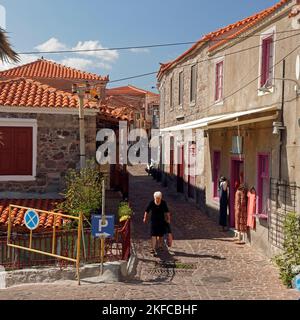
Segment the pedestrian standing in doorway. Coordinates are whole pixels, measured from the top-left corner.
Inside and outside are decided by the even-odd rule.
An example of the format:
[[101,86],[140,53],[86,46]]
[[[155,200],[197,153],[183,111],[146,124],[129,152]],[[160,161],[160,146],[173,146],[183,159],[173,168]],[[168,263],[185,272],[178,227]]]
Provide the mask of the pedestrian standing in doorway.
[[219,183],[220,206],[219,215],[219,223],[221,227],[222,225],[222,230],[225,231],[227,230],[228,218],[228,213],[229,197],[229,193],[228,182],[226,178],[225,177],[221,177]]
[[158,251],[163,249],[163,236],[167,233],[166,222],[170,224],[170,213],[166,202],[162,198],[162,193],[159,191],[154,193],[154,199],[149,204],[145,212],[143,222],[147,224],[149,214],[152,214],[150,219],[151,223],[151,232],[152,248],[151,252],[156,258],[158,249]]

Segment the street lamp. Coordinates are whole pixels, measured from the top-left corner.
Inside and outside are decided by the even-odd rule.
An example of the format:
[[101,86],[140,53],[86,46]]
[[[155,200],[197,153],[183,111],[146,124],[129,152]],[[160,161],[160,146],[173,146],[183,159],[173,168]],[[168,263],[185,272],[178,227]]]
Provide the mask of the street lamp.
[[272,79],[268,79],[268,80],[265,85],[264,85],[260,88],[258,90],[263,93],[270,93],[272,88],[276,87],[275,86],[274,84],[272,85],[268,85],[269,81],[274,80],[289,81],[293,81],[291,82],[295,83],[295,91],[298,98],[300,95],[300,85],[296,80],[288,78],[270,78]]

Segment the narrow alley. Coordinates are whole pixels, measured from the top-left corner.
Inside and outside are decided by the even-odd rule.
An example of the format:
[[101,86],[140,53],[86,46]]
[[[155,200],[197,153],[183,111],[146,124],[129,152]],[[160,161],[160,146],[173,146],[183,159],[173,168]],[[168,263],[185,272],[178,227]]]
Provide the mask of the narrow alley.
[[[95,299],[114,300],[135,299],[150,300],[154,299],[211,300],[218,299],[222,300],[249,299],[255,300],[270,299],[286,299],[295,300],[299,298],[299,293],[293,290],[286,289],[278,278],[278,271],[267,258],[247,245],[241,246],[234,243],[232,238],[226,233],[218,231],[218,226],[200,212],[192,205],[180,199],[179,195],[169,193],[167,188],[162,188],[152,177],[148,177],[144,171],[144,167],[130,167],[130,202],[134,209],[133,228],[132,234],[134,245],[138,258],[137,274],[134,279],[126,282],[118,283],[92,284],[84,283],[78,288],[76,281],[62,281],[51,284],[27,285],[0,290],[0,299]],[[142,221],[145,208],[151,199],[154,192],[159,190],[162,192],[172,214],[172,227],[174,235],[174,245],[173,249],[175,256],[164,254],[156,258],[151,256],[150,251],[149,225],[144,225]]]

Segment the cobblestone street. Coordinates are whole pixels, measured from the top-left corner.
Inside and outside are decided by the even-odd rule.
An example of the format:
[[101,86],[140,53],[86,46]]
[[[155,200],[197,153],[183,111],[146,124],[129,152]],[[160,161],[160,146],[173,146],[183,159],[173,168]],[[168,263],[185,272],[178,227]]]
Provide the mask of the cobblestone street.
[[[199,300],[228,299],[288,299],[295,300],[300,297],[300,293],[285,288],[279,279],[277,270],[267,258],[247,245],[241,246],[235,244],[229,234],[218,231],[218,226],[192,205],[180,199],[176,194],[171,194],[150,177],[146,176],[143,167],[129,168],[131,174],[130,183],[130,200],[135,212],[133,220],[133,239],[139,262],[135,279],[124,283],[100,284],[89,284],[83,282],[79,288],[76,281],[57,282],[52,284],[26,285],[0,290],[0,299],[144,299],[194,299]],[[149,226],[143,225],[142,220],[145,207],[152,198],[153,191],[161,190],[172,214],[172,227],[175,239],[173,248],[175,256],[164,255],[154,258],[150,254]],[[176,263],[183,268],[167,268],[161,265],[162,261],[172,264]]]

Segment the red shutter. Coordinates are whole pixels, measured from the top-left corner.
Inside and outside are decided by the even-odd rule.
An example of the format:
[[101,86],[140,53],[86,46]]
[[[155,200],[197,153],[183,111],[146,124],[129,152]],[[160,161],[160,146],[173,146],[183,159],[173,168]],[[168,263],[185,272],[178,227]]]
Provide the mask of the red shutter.
[[222,99],[223,95],[223,61],[222,61],[217,64],[216,65],[216,75],[215,92],[215,101],[218,101]]
[[4,146],[0,146],[1,153],[0,162],[0,175],[32,175],[32,159],[33,155],[32,136],[33,135],[31,127],[0,127],[0,131],[3,132],[4,138]]
[[8,127],[0,127],[0,130],[2,139],[2,143],[0,143],[0,175],[12,175],[12,174],[14,167],[14,150],[13,133],[12,128]]
[[262,45],[262,58],[261,77],[261,86],[264,86],[271,77],[272,76],[272,72],[273,48],[273,37],[269,37],[269,38],[263,40]]
[[219,86],[218,73],[219,73],[218,70],[219,66],[218,68],[218,63],[216,66],[216,70],[215,85],[215,100],[218,101]]

